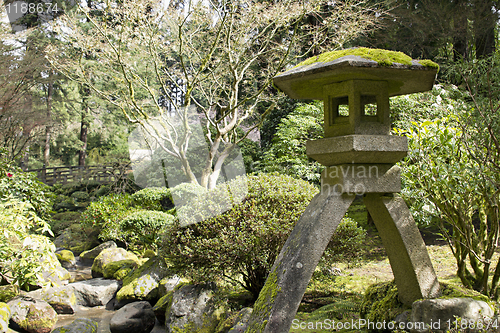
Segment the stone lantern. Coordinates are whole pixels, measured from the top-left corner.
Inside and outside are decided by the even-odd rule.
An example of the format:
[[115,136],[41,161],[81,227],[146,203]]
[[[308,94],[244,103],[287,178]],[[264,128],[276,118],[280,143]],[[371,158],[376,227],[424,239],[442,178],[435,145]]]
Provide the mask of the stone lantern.
[[389,97],[426,91],[432,89],[438,66],[427,61],[419,62],[408,58],[405,64],[395,62],[388,65],[354,55],[348,55],[329,61],[314,62],[297,67],[275,77],[274,84],[292,98],[301,99],[319,99],[324,101],[324,128],[325,138],[306,142],[307,155],[326,167],[321,176],[321,192],[315,196],[297,223],[273,266],[265,285],[255,305],[250,323],[250,331],[275,333],[288,332],[311,277],[321,257],[333,234],[356,195],[363,195],[363,200],[378,230],[388,255],[401,301],[408,306],[418,299],[438,297],[439,293],[439,284],[424,243],[409,210],[403,200],[393,194],[401,191],[400,169],[395,164],[407,154],[407,138],[390,135]]

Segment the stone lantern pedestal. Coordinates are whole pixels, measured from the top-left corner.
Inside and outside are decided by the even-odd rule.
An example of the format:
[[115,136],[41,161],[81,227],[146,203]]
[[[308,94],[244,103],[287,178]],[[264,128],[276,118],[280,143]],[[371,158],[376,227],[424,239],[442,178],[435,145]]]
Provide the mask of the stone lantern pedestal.
[[421,65],[415,60],[410,65],[394,64],[390,66],[380,66],[377,62],[356,56],[346,56],[329,62],[300,66],[275,77],[274,84],[291,97],[301,99],[320,99],[324,101],[324,124],[325,138],[307,142],[307,155],[326,167],[321,176],[321,192],[315,196],[294,228],[277,259],[255,305],[248,332],[252,331],[273,333],[288,332],[311,277],[333,234],[356,195],[363,195],[364,202],[375,223],[388,255],[401,301],[408,306],[418,299],[438,297],[439,284],[424,243],[408,208],[402,199],[393,195],[401,190],[400,168],[394,164],[407,155],[407,138],[390,135],[389,97],[431,90],[438,69]]

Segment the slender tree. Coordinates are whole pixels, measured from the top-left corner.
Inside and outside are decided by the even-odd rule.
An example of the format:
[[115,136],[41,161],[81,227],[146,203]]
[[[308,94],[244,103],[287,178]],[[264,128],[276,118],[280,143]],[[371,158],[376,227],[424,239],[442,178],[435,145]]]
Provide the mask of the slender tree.
[[[52,48],[49,58],[53,65],[71,79],[89,87],[102,98],[121,110],[130,122],[138,124],[148,132],[165,153],[181,162],[183,172],[189,181],[210,188],[214,187],[221,171],[222,165],[238,143],[260,125],[273,106],[269,92],[273,77],[299,59],[313,52],[342,47],[347,41],[373,28],[382,13],[360,1],[339,1],[327,6],[325,1],[250,1],[188,1],[172,2],[165,8],[146,0],[122,2],[120,6],[107,6],[98,18],[87,8],[80,7],[78,12],[63,23],[72,32],[66,37],[71,47],[76,46],[80,52],[77,59],[68,58],[64,49]],[[196,111],[194,118],[201,119],[208,148],[208,152],[201,163],[201,175],[195,175],[188,151],[195,132],[191,111],[194,107]],[[182,102],[173,101],[170,83],[183,92]],[[267,101],[269,106],[261,115],[256,111],[260,104]],[[167,100],[175,115],[166,112],[165,104],[161,103],[162,98]],[[88,23],[85,27],[80,23],[84,17]],[[305,17],[316,17],[311,24]],[[163,127],[159,130],[155,123],[160,123]]]

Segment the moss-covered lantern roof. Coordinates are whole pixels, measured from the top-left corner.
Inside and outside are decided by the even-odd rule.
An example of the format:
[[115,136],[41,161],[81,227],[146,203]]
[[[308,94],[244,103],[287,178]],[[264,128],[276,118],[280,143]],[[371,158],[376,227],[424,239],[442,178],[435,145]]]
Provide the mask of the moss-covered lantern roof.
[[399,52],[376,49],[361,48],[328,52],[310,58],[300,63],[295,67],[274,77],[274,84],[292,98],[297,99],[324,99],[323,86],[333,83],[351,80],[364,80],[387,81],[389,96],[401,95],[427,91],[432,88],[439,66],[430,60],[414,60],[403,53]]

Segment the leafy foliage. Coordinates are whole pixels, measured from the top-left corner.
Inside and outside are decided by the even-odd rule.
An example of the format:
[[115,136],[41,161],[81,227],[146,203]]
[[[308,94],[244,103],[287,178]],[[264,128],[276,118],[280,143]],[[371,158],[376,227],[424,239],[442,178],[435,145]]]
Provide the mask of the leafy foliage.
[[36,214],[41,218],[49,218],[51,212],[53,197],[48,186],[40,182],[34,173],[24,173],[19,167],[17,167],[11,162],[7,160],[7,154],[5,149],[0,148],[0,201],[15,199],[21,201],[29,202],[32,206]]
[[92,202],[82,214],[81,219],[81,223],[84,228],[92,227],[99,231],[99,238],[104,241],[111,240],[126,241],[127,233],[120,229],[120,219],[135,210],[132,207],[133,199],[131,195],[127,194],[112,194],[101,198],[97,202]]
[[173,207],[172,203],[172,199],[171,192],[169,188],[161,187],[152,187],[143,189],[133,194],[132,196],[134,204],[139,206],[145,209],[152,210],[167,210]]
[[146,210],[138,210],[127,215],[120,221],[120,229],[126,232],[130,232],[130,237],[137,239],[136,243],[142,246],[147,247],[151,246],[156,249],[159,247],[162,234],[167,231],[167,228],[172,225],[175,218],[171,215],[163,212]]
[[332,237],[322,258],[322,259],[326,264],[331,265],[337,262],[346,262],[353,267],[360,259],[359,253],[366,237],[366,231],[357,225],[356,221],[346,216],[339,225]]
[[323,167],[318,163],[307,157],[306,152],[306,140],[318,139],[323,137],[323,111],[322,102],[317,101],[309,104],[301,104],[294,109],[290,114],[281,120],[269,149],[265,151],[261,166],[261,169],[266,172],[277,172],[291,176],[295,178],[306,180],[319,185],[320,179],[320,173]]
[[[257,297],[273,264],[291,229],[317,191],[313,186],[304,181],[281,175],[259,174],[248,178],[248,195],[244,201],[223,214],[207,220],[182,228],[177,222],[167,234],[161,253],[176,269],[197,281],[211,281],[221,279],[226,279],[240,283],[256,297]],[[207,195],[217,195],[211,191]]]
[[[407,199],[427,214],[437,218],[443,237],[447,240],[457,263],[457,274],[465,286],[488,294],[488,283],[489,269],[498,236],[498,221],[488,208],[488,201],[492,200],[495,194],[484,175],[488,173],[487,166],[474,160],[465,147],[467,138],[458,125],[456,117],[427,121],[421,124],[416,123],[406,132],[409,139],[410,155],[406,162],[402,178],[411,190],[402,193]],[[467,267],[467,260],[472,269]],[[497,289],[494,283],[491,288]]]
[[47,186],[39,182],[33,174],[23,173],[20,169],[13,166],[11,162],[7,161],[5,149],[0,148],[0,274],[1,282],[6,282],[16,284],[25,289],[29,289],[30,286],[44,284],[41,274],[42,269],[50,264],[50,260],[43,259],[54,254],[55,247],[44,234],[52,235],[49,224],[42,218],[49,215],[52,200],[47,192]]

